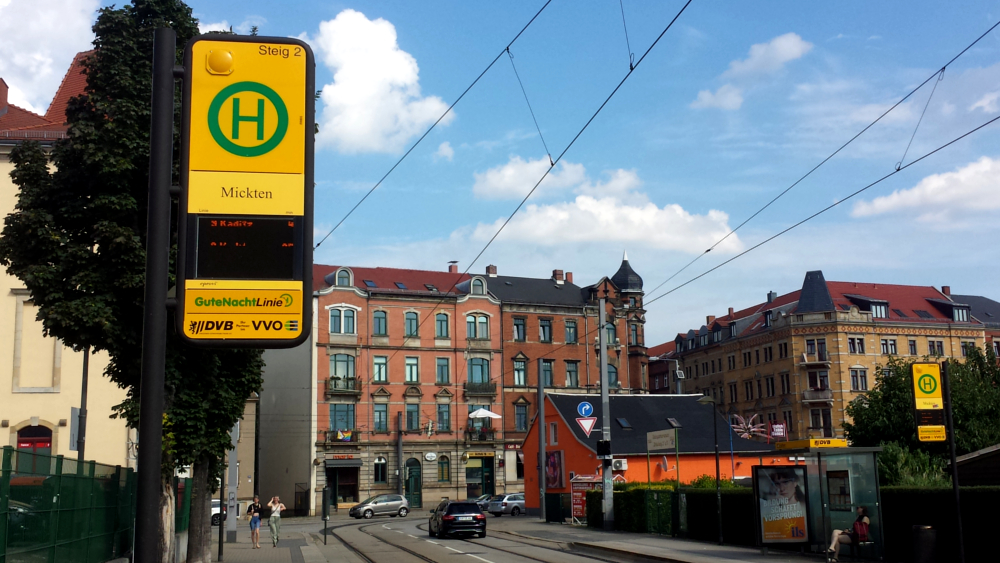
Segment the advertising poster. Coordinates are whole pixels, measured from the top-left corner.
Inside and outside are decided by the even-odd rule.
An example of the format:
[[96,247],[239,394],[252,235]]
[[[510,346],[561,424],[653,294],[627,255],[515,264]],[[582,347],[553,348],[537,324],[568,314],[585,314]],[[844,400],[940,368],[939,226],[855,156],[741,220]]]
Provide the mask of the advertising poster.
[[807,541],[808,519],[808,498],[806,492],[806,480],[805,467],[798,466],[772,467],[759,467],[754,467],[754,489],[759,508],[760,534],[762,544],[775,543],[801,543]]
[[560,489],[565,488],[564,476],[563,451],[557,451],[547,452],[547,456],[545,472],[546,476],[546,489]]
[[577,475],[571,481],[572,507],[572,516],[578,519],[582,519],[586,517],[586,493],[590,490],[602,490],[602,485],[600,475]]

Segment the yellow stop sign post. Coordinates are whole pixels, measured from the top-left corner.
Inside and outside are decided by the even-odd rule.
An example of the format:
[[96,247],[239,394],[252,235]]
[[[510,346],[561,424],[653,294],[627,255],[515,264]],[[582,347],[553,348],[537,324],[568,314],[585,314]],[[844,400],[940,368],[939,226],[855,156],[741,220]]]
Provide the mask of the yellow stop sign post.
[[947,427],[945,423],[944,388],[941,367],[935,363],[914,363],[911,369],[918,440],[922,442],[942,442],[947,440]]
[[312,50],[302,41],[288,38],[204,35],[191,39],[185,50],[177,295],[177,330],[191,345],[270,348],[292,347],[307,339],[311,323],[311,289],[315,64]]

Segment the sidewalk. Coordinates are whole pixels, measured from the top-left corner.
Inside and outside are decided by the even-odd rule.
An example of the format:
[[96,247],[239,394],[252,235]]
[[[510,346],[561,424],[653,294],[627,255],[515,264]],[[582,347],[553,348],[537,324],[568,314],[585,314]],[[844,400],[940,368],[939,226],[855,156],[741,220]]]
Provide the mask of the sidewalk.
[[[261,549],[253,549],[250,540],[248,527],[241,526],[237,533],[237,543],[225,543],[223,547],[223,562],[231,563],[327,563],[327,559],[321,555],[319,549],[307,541],[307,533],[294,531],[282,532],[278,547],[273,547],[269,533],[265,527],[261,529],[260,541]],[[218,532],[215,531],[212,536],[212,561],[218,561]]]
[[760,549],[737,546],[720,546],[712,543],[700,542],[663,536],[622,532],[608,532],[588,527],[549,523],[531,517],[509,518],[490,518],[488,526],[493,530],[508,533],[527,539],[563,544],[572,548],[591,552],[597,555],[617,557],[627,559],[638,557],[671,563],[714,563],[731,561],[738,562],[751,561],[763,563],[803,563],[811,558],[822,562],[822,556],[808,554],[804,557],[798,553],[771,550],[765,556]]

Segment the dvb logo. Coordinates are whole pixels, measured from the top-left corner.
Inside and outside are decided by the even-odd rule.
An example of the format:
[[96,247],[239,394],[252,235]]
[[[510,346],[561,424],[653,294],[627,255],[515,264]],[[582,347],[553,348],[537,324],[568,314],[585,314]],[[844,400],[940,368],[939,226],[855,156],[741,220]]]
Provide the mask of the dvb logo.
[[201,332],[218,331],[231,331],[233,328],[233,321],[193,321],[189,323],[189,331],[193,334],[200,334]]
[[283,321],[274,320],[272,321],[251,321],[253,326],[254,330],[270,330],[279,331],[283,329]]

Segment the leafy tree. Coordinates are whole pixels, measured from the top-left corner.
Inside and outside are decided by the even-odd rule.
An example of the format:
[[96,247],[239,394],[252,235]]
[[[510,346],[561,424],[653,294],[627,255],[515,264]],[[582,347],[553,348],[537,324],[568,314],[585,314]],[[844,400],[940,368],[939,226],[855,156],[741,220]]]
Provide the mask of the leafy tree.
[[[695,478],[688,484],[683,486],[691,488],[710,489],[716,489],[715,475],[703,474]],[[720,479],[719,484],[721,489],[738,489],[742,487],[724,476]]]
[[[58,143],[48,156],[37,143],[25,143],[12,150],[10,158],[15,167],[11,175],[20,192],[14,212],[6,218],[0,241],[0,263],[27,286],[47,334],[58,338],[76,350],[107,351],[111,360],[104,373],[128,393],[124,402],[115,407],[115,417],[124,417],[131,428],[138,425],[145,256],[153,29],[173,27],[180,47],[199,30],[188,6],[178,0],[134,0],[129,6],[101,8],[95,26],[95,51],[83,62],[88,82],[86,93],[72,100],[67,108],[68,138]],[[209,495],[221,470],[219,461],[231,444],[228,432],[242,415],[246,399],[260,389],[262,362],[260,350],[212,351],[185,347],[171,328],[168,332],[161,507],[164,514],[162,538],[172,536],[172,494],[168,479],[178,465],[195,465],[198,508],[192,515],[192,527],[208,536]],[[176,96],[175,131],[179,131],[180,95]],[[174,156],[179,155],[179,138],[175,135]],[[163,548],[165,559],[172,556],[168,545]],[[204,555],[193,549],[195,560]]]
[[940,457],[935,457],[924,451],[910,449],[895,442],[886,442],[882,444],[883,450],[878,456],[878,468],[880,484],[884,486],[894,485],[920,487],[951,486],[951,481],[946,472],[947,463]]

